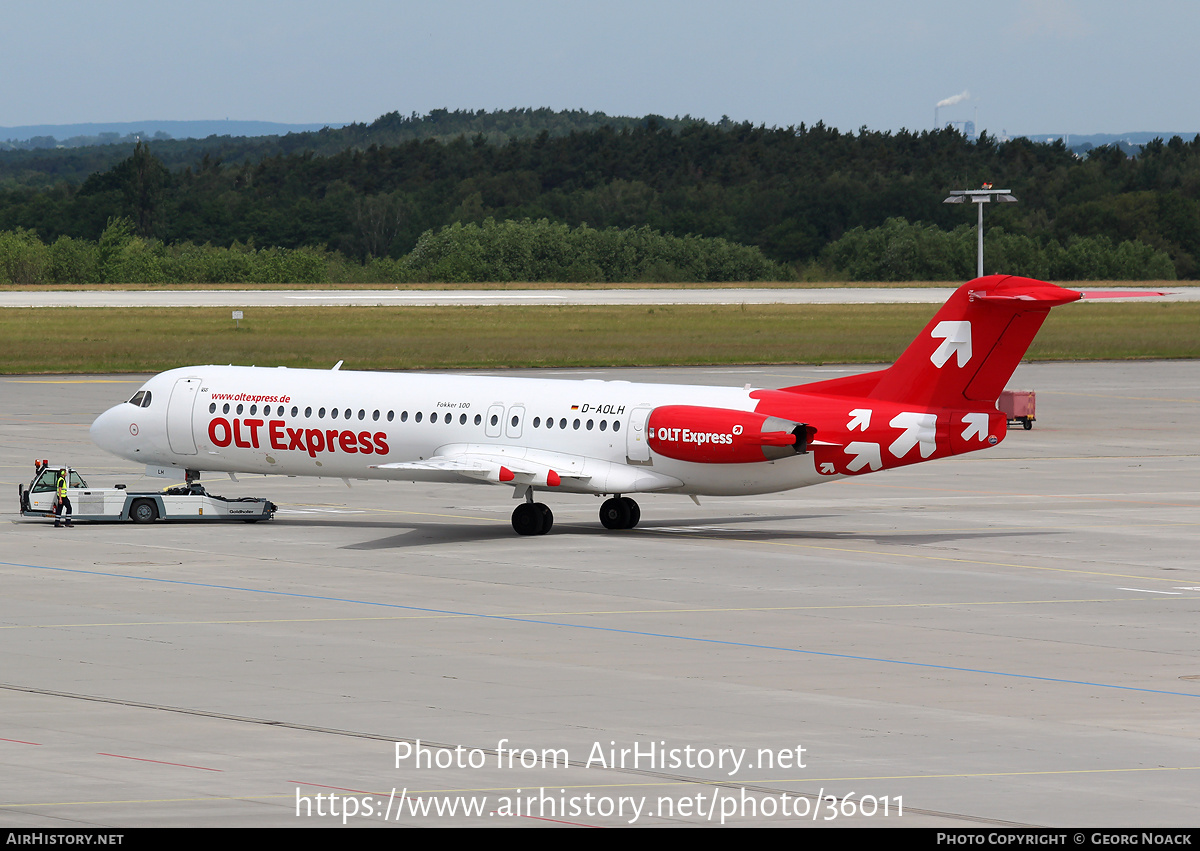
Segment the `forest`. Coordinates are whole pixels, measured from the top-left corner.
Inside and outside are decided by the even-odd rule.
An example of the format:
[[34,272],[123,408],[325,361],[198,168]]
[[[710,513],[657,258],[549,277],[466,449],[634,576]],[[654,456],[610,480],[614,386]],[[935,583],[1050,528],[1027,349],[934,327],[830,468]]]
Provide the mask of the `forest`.
[[[956,131],[844,132],[819,124],[779,128],[681,118],[615,119],[596,113],[531,110],[443,112],[422,116],[385,115],[370,125],[254,139],[165,140],[124,146],[0,152],[0,279],[15,280],[13,255],[28,247],[48,253],[100,251],[107,233],[110,252],[134,245],[153,257],[255,255],[320,258],[322,280],[375,274],[381,280],[438,279],[410,257],[421,240],[434,241],[457,226],[458,241],[509,221],[507,237],[579,246],[602,235],[649,247],[648,233],[728,255],[734,246],[751,250],[757,259],[743,270],[772,277],[826,280],[956,280],[973,273],[973,207],[941,204],[950,190],[990,185],[1011,189],[1020,202],[988,208],[987,270],[1056,278],[1193,279],[1200,276],[1200,138],[1155,140],[1131,158],[1116,147],[1098,147],[1082,158],[1058,143],[966,138]],[[676,245],[669,264],[644,257],[614,273],[588,259],[543,267],[566,280],[626,280],[625,274],[673,280],[690,268],[729,281],[716,267],[683,257]],[[502,279],[477,263],[469,274]]]

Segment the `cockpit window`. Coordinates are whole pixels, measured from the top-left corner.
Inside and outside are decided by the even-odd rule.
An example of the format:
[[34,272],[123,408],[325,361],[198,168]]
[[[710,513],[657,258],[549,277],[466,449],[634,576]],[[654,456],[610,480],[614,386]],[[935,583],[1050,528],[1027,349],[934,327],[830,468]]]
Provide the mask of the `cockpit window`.
[[141,406],[143,401],[147,394],[146,390],[139,390],[132,398],[128,400],[129,403],[136,406]]

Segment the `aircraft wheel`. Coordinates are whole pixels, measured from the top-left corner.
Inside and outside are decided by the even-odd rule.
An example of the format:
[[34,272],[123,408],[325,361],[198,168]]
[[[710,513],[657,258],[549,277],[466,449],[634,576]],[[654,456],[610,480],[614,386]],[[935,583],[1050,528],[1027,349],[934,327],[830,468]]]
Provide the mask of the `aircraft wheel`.
[[539,534],[545,534],[549,532],[553,525],[554,519],[552,511],[547,505],[540,503],[535,503],[535,506],[539,511],[542,523]]
[[624,528],[630,529],[635,528],[639,521],[641,515],[640,508],[637,502],[631,498],[623,496],[622,500],[626,505],[629,511],[629,518]]
[[150,500],[137,500],[131,508],[130,517],[135,523],[144,524],[154,522],[158,517],[158,511],[154,502]]
[[626,498],[610,498],[602,504],[599,514],[602,525],[608,529],[621,529],[630,528],[631,511],[629,505],[633,501]]
[[513,510],[512,519],[512,526],[519,535],[535,535],[542,534],[548,530],[542,510],[550,511],[544,505],[533,503],[523,503]]

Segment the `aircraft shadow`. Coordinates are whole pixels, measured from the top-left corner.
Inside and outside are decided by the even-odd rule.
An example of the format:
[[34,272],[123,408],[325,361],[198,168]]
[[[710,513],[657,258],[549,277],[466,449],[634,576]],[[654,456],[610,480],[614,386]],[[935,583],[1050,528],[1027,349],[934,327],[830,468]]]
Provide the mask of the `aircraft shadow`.
[[[883,532],[756,528],[755,524],[767,524],[788,521],[816,521],[830,515],[809,514],[678,519],[646,523],[633,530],[606,530],[597,522],[593,524],[556,523],[549,537],[567,535],[579,537],[636,535],[660,540],[671,537],[754,542],[806,541],[811,542],[866,542],[891,546],[923,546],[993,539],[1024,538],[1052,533],[1039,530],[939,530],[931,532]],[[380,550],[508,540],[534,544],[539,538],[519,539],[507,523],[480,525],[457,523],[386,523],[371,521],[352,525],[392,530],[407,529],[394,534],[341,547],[350,550]],[[347,526],[345,522],[316,521],[329,525]]]
[[[401,548],[481,541],[508,540],[537,540],[518,538],[508,523],[480,526],[446,523],[389,523],[370,522],[353,524],[376,528],[408,527],[409,531],[385,538],[348,545],[341,549],[366,550]],[[647,531],[679,528],[687,530],[705,528],[718,524],[727,529],[730,525],[756,523],[768,520],[814,520],[826,515],[806,515],[795,515],[723,517],[711,520],[686,520],[666,521],[647,526]],[[596,519],[596,522],[573,524],[557,521],[550,535],[568,534],[587,536],[599,536],[639,534],[644,530],[605,530]],[[330,525],[346,526],[347,522],[316,521]]]

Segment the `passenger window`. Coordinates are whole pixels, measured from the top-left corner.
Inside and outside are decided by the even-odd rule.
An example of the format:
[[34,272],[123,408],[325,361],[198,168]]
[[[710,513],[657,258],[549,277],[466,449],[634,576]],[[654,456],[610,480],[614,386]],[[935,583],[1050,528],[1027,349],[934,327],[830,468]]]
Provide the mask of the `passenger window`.
[[222,412],[227,415],[230,411],[230,405],[227,403],[225,403],[222,408]]
[[477,414],[476,414],[474,418],[474,424],[478,426],[479,425],[481,424],[482,419],[481,415]]
[[214,402],[210,403],[209,410],[210,414],[215,413],[216,411],[216,404],[217,403]]
[[460,415],[460,420],[459,418],[460,425],[465,425],[467,420],[467,415],[464,413]]

